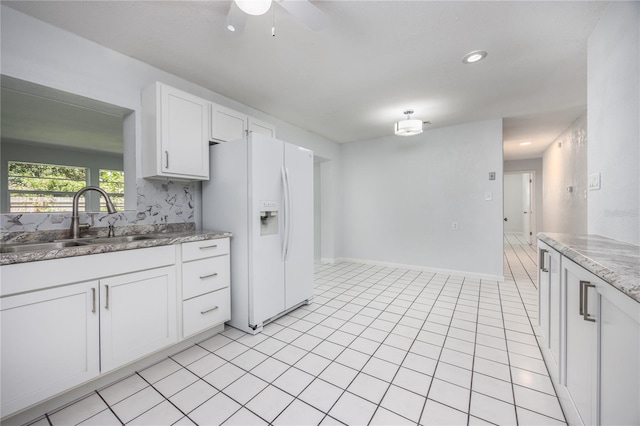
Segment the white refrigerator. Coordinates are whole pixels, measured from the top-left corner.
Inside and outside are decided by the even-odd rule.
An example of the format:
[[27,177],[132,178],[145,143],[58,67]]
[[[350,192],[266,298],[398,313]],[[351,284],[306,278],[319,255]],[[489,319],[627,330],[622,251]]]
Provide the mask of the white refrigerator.
[[232,231],[231,244],[231,325],[254,335],[262,330],[263,325],[294,308],[311,300],[313,296],[313,223],[314,219],[313,196],[313,151],[259,134],[251,133],[245,138],[210,146],[210,181],[203,181],[203,227],[207,229]]

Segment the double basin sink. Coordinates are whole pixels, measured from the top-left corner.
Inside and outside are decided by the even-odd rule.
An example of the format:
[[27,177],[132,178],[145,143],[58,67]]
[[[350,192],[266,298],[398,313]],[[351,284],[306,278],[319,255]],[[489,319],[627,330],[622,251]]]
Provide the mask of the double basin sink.
[[46,242],[22,243],[14,244],[4,244],[0,245],[0,253],[11,253],[46,250],[57,250],[66,248],[92,245],[97,244],[117,244],[126,243],[143,240],[157,239],[162,237],[154,234],[139,234],[135,235],[130,235],[111,237],[102,237],[62,240],[58,240]]

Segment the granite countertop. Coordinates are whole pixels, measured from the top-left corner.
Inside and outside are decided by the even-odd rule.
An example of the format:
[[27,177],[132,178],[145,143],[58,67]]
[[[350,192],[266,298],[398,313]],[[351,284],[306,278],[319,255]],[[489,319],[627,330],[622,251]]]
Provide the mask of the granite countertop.
[[621,291],[636,301],[640,303],[640,246],[634,245],[595,235],[576,235],[552,233],[539,233],[538,238],[565,256]]
[[[84,245],[55,249],[13,252],[0,254],[0,265],[9,265],[13,264],[78,256],[112,252],[132,249],[145,248],[222,238],[232,237],[232,233],[223,231],[199,230],[191,229],[187,230],[181,229],[169,231],[137,233],[137,235],[144,234],[148,234],[151,238],[126,242],[122,242],[114,243],[102,240],[108,240],[108,238],[100,237],[101,241]],[[33,243],[44,240],[29,240],[22,243]]]

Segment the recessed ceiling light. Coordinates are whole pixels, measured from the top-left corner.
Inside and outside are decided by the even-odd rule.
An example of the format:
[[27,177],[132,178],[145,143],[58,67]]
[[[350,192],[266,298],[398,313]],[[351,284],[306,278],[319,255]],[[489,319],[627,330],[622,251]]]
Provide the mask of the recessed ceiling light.
[[485,58],[488,54],[486,51],[481,50],[477,50],[468,53],[462,58],[462,62],[466,64],[475,63]]
[[528,141],[526,142],[522,142],[518,145],[523,146],[530,145],[533,143]]

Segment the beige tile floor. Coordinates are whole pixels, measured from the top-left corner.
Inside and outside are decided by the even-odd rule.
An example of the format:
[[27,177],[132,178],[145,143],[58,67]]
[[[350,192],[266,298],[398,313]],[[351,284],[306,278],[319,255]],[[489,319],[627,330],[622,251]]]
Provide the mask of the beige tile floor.
[[417,270],[348,263],[315,266],[315,303],[298,309],[266,326],[262,334],[251,336],[233,328],[112,385],[98,390],[73,404],[61,408],[36,421],[33,425],[219,425],[312,425],[316,424],[379,425],[465,425],[488,424],[554,425],[566,422],[536,341],[537,306],[535,250],[514,234],[505,236],[505,283]]

